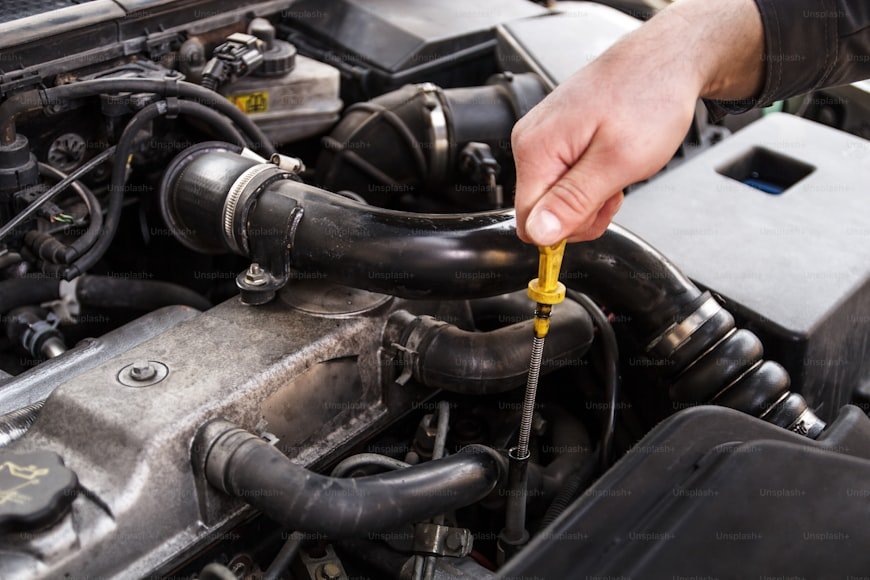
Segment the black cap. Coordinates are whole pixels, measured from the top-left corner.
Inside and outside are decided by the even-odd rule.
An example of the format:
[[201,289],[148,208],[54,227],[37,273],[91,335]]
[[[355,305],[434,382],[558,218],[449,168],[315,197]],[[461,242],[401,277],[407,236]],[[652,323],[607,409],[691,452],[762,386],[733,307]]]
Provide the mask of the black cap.
[[263,64],[252,74],[256,76],[280,76],[288,73],[294,69],[297,50],[294,45],[288,42],[276,39],[276,32],[274,26],[267,20],[263,18],[254,18],[248,28],[248,32],[263,41],[265,47],[263,52],[264,58]]
[[64,465],[63,461],[59,455],[50,451],[39,451],[19,454],[0,450],[0,532],[31,530],[54,522],[66,513],[75,496],[78,483],[77,475]]

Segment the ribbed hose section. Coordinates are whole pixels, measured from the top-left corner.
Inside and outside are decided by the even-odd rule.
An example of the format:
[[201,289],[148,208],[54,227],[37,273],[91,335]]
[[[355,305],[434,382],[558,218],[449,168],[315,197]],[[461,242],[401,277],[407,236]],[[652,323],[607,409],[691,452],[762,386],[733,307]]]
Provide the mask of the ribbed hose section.
[[682,405],[713,404],[735,409],[811,438],[816,438],[826,426],[811,410],[802,396],[791,392],[788,372],[778,363],[763,359],[763,347],[759,338],[748,330],[736,328],[733,316],[716,304],[707,296],[705,302],[681,322],[668,329],[650,347],[652,354],[671,369],[672,382],[669,391],[672,400]]

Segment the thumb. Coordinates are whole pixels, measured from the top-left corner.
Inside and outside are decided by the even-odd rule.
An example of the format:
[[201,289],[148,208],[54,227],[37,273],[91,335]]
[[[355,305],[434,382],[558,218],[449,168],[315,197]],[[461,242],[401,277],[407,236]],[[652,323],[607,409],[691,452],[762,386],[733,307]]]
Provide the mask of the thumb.
[[606,201],[626,185],[616,174],[611,163],[598,163],[602,159],[590,150],[553,185],[549,188],[532,209],[525,224],[525,232],[537,246],[550,245],[573,236],[581,236],[590,229]]

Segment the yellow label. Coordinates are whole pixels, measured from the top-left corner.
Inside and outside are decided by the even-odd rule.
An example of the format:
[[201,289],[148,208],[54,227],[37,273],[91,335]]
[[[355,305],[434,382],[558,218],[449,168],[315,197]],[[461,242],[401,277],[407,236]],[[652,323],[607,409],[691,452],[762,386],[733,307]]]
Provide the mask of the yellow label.
[[248,94],[232,95],[227,98],[243,112],[247,114],[266,112],[268,109],[268,92],[263,91]]

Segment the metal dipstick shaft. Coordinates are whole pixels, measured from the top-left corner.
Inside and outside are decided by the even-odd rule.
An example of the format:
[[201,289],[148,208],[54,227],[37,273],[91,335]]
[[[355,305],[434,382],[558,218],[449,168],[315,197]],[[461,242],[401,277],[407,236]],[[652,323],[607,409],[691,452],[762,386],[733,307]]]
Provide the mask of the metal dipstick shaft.
[[567,288],[558,280],[566,243],[563,241],[555,245],[539,247],[540,254],[538,276],[529,283],[528,294],[535,303],[534,331],[530,361],[520,423],[517,446],[509,450],[509,495],[507,501],[505,526],[499,537],[499,560],[504,561],[528,542],[529,534],[525,528],[528,460],[530,456],[529,445],[545,339],[549,331],[552,306],[564,301]]

